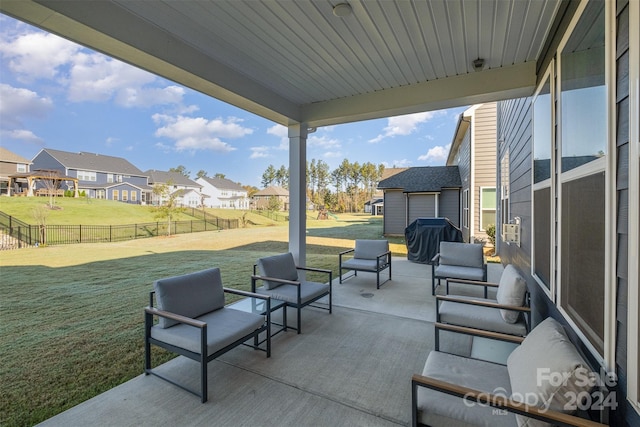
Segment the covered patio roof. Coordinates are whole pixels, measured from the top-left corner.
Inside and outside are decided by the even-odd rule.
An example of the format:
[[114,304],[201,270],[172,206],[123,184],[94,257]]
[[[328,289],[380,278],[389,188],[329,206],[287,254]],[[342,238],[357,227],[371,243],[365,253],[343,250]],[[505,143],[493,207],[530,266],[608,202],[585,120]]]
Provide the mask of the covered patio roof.
[[[281,124],[306,123],[313,127],[440,109],[530,95],[536,83],[536,75],[552,41],[549,37],[560,23],[569,2],[558,0],[497,0],[463,1],[278,0],[151,1],[3,0],[0,9],[4,13]],[[338,16],[333,7],[340,3],[347,16]],[[483,65],[473,65],[480,58]]]

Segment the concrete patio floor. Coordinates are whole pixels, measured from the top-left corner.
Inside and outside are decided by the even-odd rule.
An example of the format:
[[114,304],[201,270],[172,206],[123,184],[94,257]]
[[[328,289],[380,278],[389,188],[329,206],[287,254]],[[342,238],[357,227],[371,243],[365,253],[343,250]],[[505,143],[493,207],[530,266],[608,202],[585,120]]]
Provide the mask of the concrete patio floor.
[[[302,334],[290,331],[276,335],[272,341],[272,357],[267,359],[264,353],[245,347],[237,348],[209,363],[209,401],[202,405],[199,398],[153,376],[141,375],[125,383],[43,422],[41,426],[145,426],[202,426],[389,426],[408,425],[410,421],[410,379],[412,374],[421,371],[429,351],[433,348],[433,322],[435,318],[435,300],[431,295],[431,266],[409,262],[404,258],[393,258],[393,279],[376,289],[374,274],[361,273],[339,284],[337,277],[333,284],[334,313],[330,315],[324,310],[308,308],[302,310]],[[156,368],[194,390],[199,388],[199,364],[183,357],[178,357]],[[498,281],[503,267],[498,264],[489,264],[489,281]],[[465,346],[466,342],[453,337],[449,344],[452,348]],[[289,324],[295,323],[295,312],[289,311]]]

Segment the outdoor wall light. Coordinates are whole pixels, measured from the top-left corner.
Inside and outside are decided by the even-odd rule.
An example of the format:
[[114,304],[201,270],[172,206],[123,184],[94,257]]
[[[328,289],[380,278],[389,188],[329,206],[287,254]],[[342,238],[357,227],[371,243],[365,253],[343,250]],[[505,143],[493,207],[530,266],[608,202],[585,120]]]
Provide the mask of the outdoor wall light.
[[474,71],[479,71],[483,70],[485,64],[485,60],[481,58],[479,58],[473,61],[473,65]]
[[351,14],[352,10],[351,6],[347,3],[342,3],[335,5],[333,8],[333,14],[336,16],[341,17],[345,17]]

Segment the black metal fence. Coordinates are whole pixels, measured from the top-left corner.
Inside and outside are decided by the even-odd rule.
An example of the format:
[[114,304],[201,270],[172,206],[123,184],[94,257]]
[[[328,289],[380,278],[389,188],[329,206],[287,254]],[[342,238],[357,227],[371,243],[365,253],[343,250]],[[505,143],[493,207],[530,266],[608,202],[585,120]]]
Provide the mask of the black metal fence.
[[202,219],[182,221],[141,223],[142,224],[114,225],[30,225],[0,212],[0,249],[14,249],[28,246],[85,243],[114,242],[174,234],[181,234],[224,229],[233,229],[239,227],[239,219],[222,219],[205,213],[201,214]]

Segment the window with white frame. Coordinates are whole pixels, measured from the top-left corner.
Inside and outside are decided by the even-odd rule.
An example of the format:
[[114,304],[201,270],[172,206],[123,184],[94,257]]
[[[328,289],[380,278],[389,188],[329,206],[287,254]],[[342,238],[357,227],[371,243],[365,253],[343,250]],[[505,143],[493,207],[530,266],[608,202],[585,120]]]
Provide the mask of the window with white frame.
[[124,201],[128,201],[128,198],[129,194],[128,190],[122,190],[122,195],[121,200]]
[[465,228],[469,228],[469,189],[465,189],[464,191],[463,189],[462,204],[462,219],[463,227]]
[[508,224],[510,220],[510,205],[509,200],[510,196],[509,163],[509,151],[507,150],[500,161],[500,177],[501,175],[500,184],[501,184],[500,191],[500,224]]
[[112,199],[117,201],[118,199],[119,201],[119,191],[117,190],[113,190],[112,193]]
[[480,187],[480,230],[485,231],[491,225],[495,225],[496,221],[496,191],[495,187]]
[[114,181],[114,175],[112,173],[108,173],[110,174],[107,174],[107,183],[113,183]]
[[552,186],[552,176],[555,172],[554,155],[554,129],[552,122],[554,109],[552,92],[553,70],[553,61],[540,87],[534,97],[533,104],[533,205],[532,213],[533,221],[532,275],[544,288],[551,297],[552,293],[552,248],[555,244],[552,227],[552,206],[555,192]]
[[606,156],[608,143],[607,126],[608,113],[605,80],[605,1],[592,1],[587,4],[570,36],[561,46],[559,64],[560,140],[558,150],[558,190],[559,258],[558,263],[560,308],[572,321],[598,354],[604,357],[605,323],[605,262],[607,258],[605,235],[606,220],[605,192]]
[[18,163],[16,166],[18,174],[19,173],[23,173],[27,172],[27,166],[26,164]]
[[608,105],[605,75],[605,2],[600,0],[582,3],[567,35],[560,44],[556,61],[552,61],[532,101],[533,170],[532,179],[532,274],[595,355],[606,358],[605,340],[608,336],[606,325],[610,320],[605,319],[605,305],[610,303],[605,294],[607,261],[610,248],[607,244],[606,178],[608,144]]
[[640,30],[640,2],[631,1],[629,5],[629,126],[629,224],[628,271],[628,328],[628,353],[627,357],[628,397],[630,403],[640,412],[640,317],[637,308],[640,304],[640,268],[637,262],[632,262],[632,257],[640,253],[640,202],[639,198],[640,190],[640,86]]
[[95,182],[97,179],[96,172],[92,171],[86,171],[78,170],[77,175],[78,180],[83,181],[91,181]]

